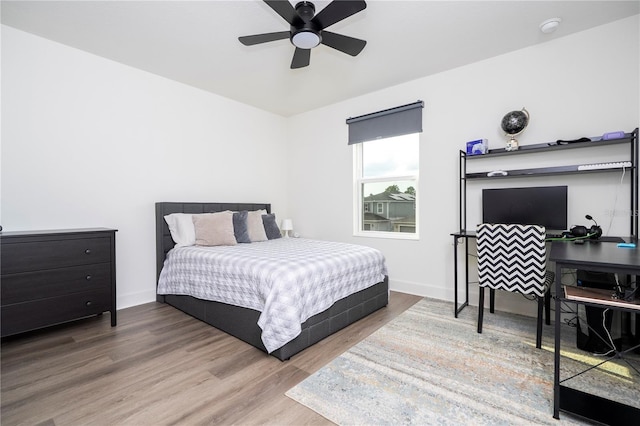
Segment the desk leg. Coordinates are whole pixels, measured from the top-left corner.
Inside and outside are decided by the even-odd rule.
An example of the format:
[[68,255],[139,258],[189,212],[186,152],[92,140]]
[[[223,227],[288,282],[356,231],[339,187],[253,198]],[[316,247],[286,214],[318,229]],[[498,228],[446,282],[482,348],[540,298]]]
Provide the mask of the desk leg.
[[453,235],[453,239],[454,271],[454,317],[457,318],[458,316],[458,271],[457,248],[457,237]]
[[469,304],[469,276],[468,253],[468,241],[469,240],[465,239],[465,255],[466,253],[465,262],[465,300],[463,304],[458,307],[458,263],[457,248],[458,236],[453,236],[454,264],[454,317],[457,318],[459,313]]
[[555,323],[554,327],[555,333],[554,368],[554,386],[553,390],[554,400],[554,409],[553,416],[555,419],[559,419],[560,404],[560,358],[561,326],[561,298],[562,294],[561,275],[562,268],[560,264],[556,263],[555,284]]
[[[631,314],[635,316],[635,322],[634,339],[636,339],[632,342],[635,344],[640,344],[640,314],[636,313],[637,314]],[[640,275],[634,275],[633,277],[636,283],[635,285],[636,293],[636,298],[640,297],[640,295],[638,295],[638,292],[640,292],[640,283],[638,279]],[[636,353],[640,353],[640,350],[637,350]]]
[[465,238],[465,301],[464,306],[468,306],[469,302],[469,240]]
[[[640,314],[634,314],[635,316],[635,338],[634,343],[636,344],[640,343]],[[636,352],[640,353],[640,350]]]

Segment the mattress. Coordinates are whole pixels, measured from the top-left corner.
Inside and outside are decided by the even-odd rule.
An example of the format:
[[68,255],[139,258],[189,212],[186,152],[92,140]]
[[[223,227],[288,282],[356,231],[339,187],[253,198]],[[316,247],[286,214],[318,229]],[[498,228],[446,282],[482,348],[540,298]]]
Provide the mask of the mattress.
[[203,247],[197,246],[173,248],[167,255],[159,280],[157,292],[161,295],[187,295],[201,299],[225,303],[255,310],[260,312],[258,324],[262,331],[261,339],[268,352],[272,352],[297,337],[301,331],[301,326],[308,318],[329,308],[338,300],[383,281],[387,273],[384,257],[380,251],[369,247],[344,243],[296,238],[282,238],[260,242],[230,246]]

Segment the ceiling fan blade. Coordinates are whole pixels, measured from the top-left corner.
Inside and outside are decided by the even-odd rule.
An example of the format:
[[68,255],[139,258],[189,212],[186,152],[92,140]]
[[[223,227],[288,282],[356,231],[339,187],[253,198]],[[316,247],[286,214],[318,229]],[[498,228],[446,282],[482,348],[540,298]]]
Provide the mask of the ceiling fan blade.
[[367,4],[363,0],[355,1],[350,1],[334,0],[323,9],[311,20],[318,24],[319,24],[322,29],[326,28],[348,17],[365,9]]
[[263,0],[269,6],[279,15],[286,21],[291,25],[293,25],[294,21],[298,16],[294,8],[289,1],[285,0]]
[[296,48],[294,54],[291,64],[291,69],[303,68],[309,65],[310,61],[310,57],[311,49],[306,49]]
[[343,35],[326,31],[322,31],[322,44],[323,44],[352,56],[357,56],[364,48],[367,41]]
[[257,44],[284,39],[290,38],[290,31],[284,31],[282,32],[277,32],[246,36],[242,36],[238,38],[241,43],[247,46],[255,45]]

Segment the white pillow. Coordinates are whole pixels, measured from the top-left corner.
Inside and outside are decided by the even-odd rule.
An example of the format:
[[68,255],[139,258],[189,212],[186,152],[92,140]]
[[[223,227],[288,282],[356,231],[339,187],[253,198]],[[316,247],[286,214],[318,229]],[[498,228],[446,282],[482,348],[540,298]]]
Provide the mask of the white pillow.
[[262,217],[263,214],[267,214],[266,210],[262,209],[263,210],[249,211],[247,217],[247,225],[249,237],[252,242],[267,241],[268,239],[265,230]]
[[196,238],[195,234],[195,230],[192,218],[193,214],[179,213],[174,213],[169,215],[163,216],[169,228],[172,238],[176,244],[176,247],[182,247],[195,245]]

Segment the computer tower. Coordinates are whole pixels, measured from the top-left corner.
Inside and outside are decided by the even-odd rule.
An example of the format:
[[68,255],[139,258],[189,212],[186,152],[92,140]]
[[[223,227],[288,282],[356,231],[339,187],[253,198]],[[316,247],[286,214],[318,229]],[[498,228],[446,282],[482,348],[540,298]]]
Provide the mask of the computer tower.
[[[605,353],[612,349],[610,345],[606,343],[611,335],[613,318],[613,310],[608,310],[605,314],[605,308],[600,308],[578,304],[577,339],[576,343],[578,348],[593,353]],[[616,280],[614,274],[594,271],[577,270],[577,286],[582,287],[605,289],[615,292],[616,286]],[[617,346],[615,339],[613,343]]]

